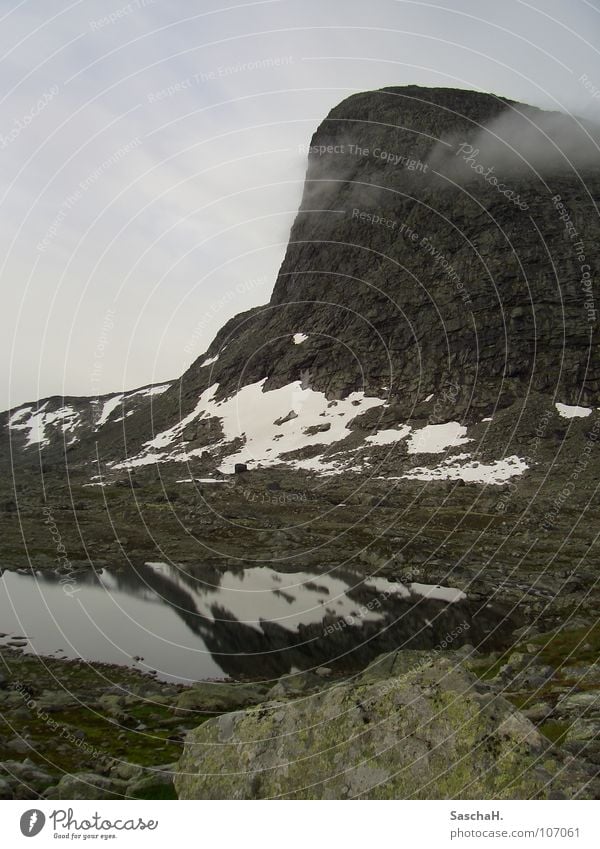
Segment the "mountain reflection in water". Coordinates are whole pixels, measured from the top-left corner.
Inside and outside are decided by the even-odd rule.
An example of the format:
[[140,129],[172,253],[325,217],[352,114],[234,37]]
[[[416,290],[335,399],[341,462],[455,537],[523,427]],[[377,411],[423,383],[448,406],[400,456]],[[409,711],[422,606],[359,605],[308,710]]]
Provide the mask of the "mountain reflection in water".
[[360,571],[346,566],[323,574],[281,573],[267,567],[220,570],[214,567],[149,563],[128,571],[78,574],[76,593],[67,596],[58,575],[50,573],[24,574],[5,571],[0,581],[0,630],[13,636],[24,635],[28,640],[27,651],[130,665],[136,655],[144,659],[136,664],[139,668],[156,670],[161,679],[188,682],[210,677],[275,678],[290,671],[325,666],[348,671],[362,667],[380,653],[397,648],[415,649],[456,648],[466,643],[491,648],[502,644],[516,624],[499,605],[471,601],[457,590],[413,584],[408,587],[382,578],[363,576]]

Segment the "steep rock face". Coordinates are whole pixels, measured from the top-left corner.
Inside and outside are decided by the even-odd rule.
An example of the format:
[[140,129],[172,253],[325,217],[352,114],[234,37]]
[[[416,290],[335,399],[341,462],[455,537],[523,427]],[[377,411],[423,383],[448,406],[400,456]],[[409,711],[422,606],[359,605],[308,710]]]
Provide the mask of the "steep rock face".
[[174,782],[180,798],[244,799],[263,798],[478,799],[587,797],[589,776],[583,768],[564,762],[528,719],[466,672],[456,659],[415,652],[400,652],[377,659],[355,683],[337,684],[296,701],[273,702],[213,719],[189,733]]
[[[480,406],[501,395],[509,401],[531,389],[551,393],[571,402],[597,400],[600,386],[595,313],[590,283],[598,263],[596,202],[600,195],[600,158],[583,130],[565,116],[544,112],[489,95],[463,91],[406,87],[359,94],[345,100],[331,112],[312,137],[303,199],[270,303],[243,315],[223,329],[211,347],[213,355],[226,346],[212,373],[224,393],[268,375],[267,390],[307,375],[312,386],[335,398],[360,389],[377,396],[386,391],[409,409],[425,395],[450,382],[460,385],[459,407]],[[301,346],[290,343],[296,332],[308,336]],[[198,372],[196,364],[183,382]]]
[[[253,383],[264,393],[289,385],[325,393],[326,400],[347,398],[354,391],[381,400],[373,416],[385,414],[386,426],[432,417],[424,402],[435,392],[436,421],[477,422],[498,405],[506,408],[532,394],[571,404],[597,405],[600,400],[600,363],[593,284],[599,258],[597,201],[600,196],[600,157],[591,139],[597,137],[597,126],[583,126],[569,118],[478,92],[408,86],[352,95],[334,108],[312,136],[303,198],[270,302],[232,318],[217,334],[210,348],[167,391],[134,410],[124,423],[81,434],[69,447],[71,462],[85,462],[97,454],[108,463],[139,455],[150,440],[186,420],[176,440],[199,453],[223,439],[223,430],[213,404],[210,417],[197,403],[214,386],[215,404]],[[27,446],[13,428],[18,448]]]
[[[533,393],[566,403],[593,405],[599,401],[600,371],[593,280],[598,263],[596,202],[600,194],[600,158],[590,138],[597,138],[597,128],[488,94],[411,86],[357,94],[340,103],[321,124],[311,140],[304,194],[270,303],[236,316],[220,330],[206,355],[196,361],[157,407],[156,425],[190,414],[201,394],[216,383],[216,401],[263,380],[263,393],[295,382],[337,400],[357,391],[387,401],[387,424],[430,417],[422,402],[435,392],[437,421],[476,421],[497,405],[507,407]],[[222,435],[214,428],[206,444]]]

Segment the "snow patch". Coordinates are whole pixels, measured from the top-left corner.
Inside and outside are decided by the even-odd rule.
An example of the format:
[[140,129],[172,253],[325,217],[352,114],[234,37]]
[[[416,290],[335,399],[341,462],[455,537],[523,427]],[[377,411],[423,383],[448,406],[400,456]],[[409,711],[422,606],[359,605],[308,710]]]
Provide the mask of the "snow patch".
[[227,482],[227,481],[221,479],[207,478],[187,478],[185,479],[181,479],[176,481],[176,483],[191,483],[214,484],[223,484]]
[[413,433],[408,444],[408,454],[431,453],[441,453],[447,448],[463,445],[473,440],[466,438],[467,428],[456,422],[449,422],[442,424],[428,425]]
[[294,344],[298,345],[303,343],[308,337],[306,334],[302,333],[297,333],[293,335],[293,340]]
[[144,397],[148,397],[162,394],[170,388],[171,383],[166,383],[153,386],[143,390],[139,390],[125,395],[126,399],[139,395],[141,395]]
[[[328,445],[344,439],[350,432],[347,426],[355,416],[373,407],[385,404],[383,400],[366,396],[361,392],[351,393],[346,399],[329,402],[324,393],[303,387],[301,380],[268,392],[262,391],[266,379],[242,388],[235,396],[214,406],[210,413],[221,418],[225,443],[239,437],[245,437],[245,447],[223,462],[223,471],[232,471],[235,463],[245,461],[250,458],[252,463],[268,466],[277,464],[283,454],[315,445]],[[289,461],[291,465],[316,470],[331,470],[332,465],[315,457],[308,460]],[[306,433],[306,428],[327,423],[331,426],[328,430],[315,433]],[[297,417],[283,424],[273,424],[278,419],[286,416],[290,409],[297,413]]]
[[376,445],[388,445],[403,439],[411,432],[411,427],[407,425],[403,425],[396,429],[383,430],[369,436],[364,440],[367,442]]
[[27,415],[31,414],[34,408],[35,407],[30,406],[28,407],[24,407],[16,411],[11,417],[8,422],[8,427],[12,428],[19,423],[22,418]]
[[164,462],[170,459],[163,451],[159,453],[154,453],[139,455],[135,457],[129,458],[113,465],[113,468],[119,470],[140,467],[153,464],[159,462]]
[[[127,393],[122,393],[109,397],[104,403],[102,411],[99,418],[96,422],[94,427],[97,429],[107,423],[114,411],[123,403],[139,396],[146,398],[162,394],[171,386],[170,382]],[[133,414],[136,410],[131,410],[126,413],[127,417]],[[118,418],[112,420],[116,422],[123,420],[123,415]]]
[[[522,474],[529,467],[525,460],[515,455],[486,464],[475,461],[461,465],[454,462],[462,456],[458,455],[445,461],[435,468],[417,467],[404,474],[401,478],[427,481],[438,480],[457,480],[461,479],[467,482],[497,485],[504,483],[511,478]],[[393,480],[399,478],[389,478]]]
[[218,354],[214,356],[206,359],[201,363],[201,367],[203,367],[211,365],[216,362],[219,358]]
[[[19,415],[14,414],[8,424],[9,430],[26,431],[27,435],[26,448],[37,444],[43,447],[49,444],[49,438],[45,430],[50,426],[59,427],[63,435],[74,430],[79,423],[80,419],[79,413],[67,404],[53,412],[46,411],[49,402],[45,402],[37,411],[33,412],[33,408],[26,408],[24,412],[19,411]],[[72,444],[76,440],[74,436],[68,444]],[[25,419],[25,413],[29,413],[29,417]]]
[[466,600],[467,596],[463,591],[438,585],[430,585],[418,583],[411,583],[409,587],[411,594],[418,595],[430,599],[440,600],[446,602],[453,603]]
[[[363,392],[354,392],[343,400],[329,401],[323,393],[310,389],[300,380],[276,389],[264,392],[265,379],[241,388],[235,395],[220,401],[215,401],[218,384],[214,384],[202,393],[194,409],[178,423],[146,443],[144,453],[119,464],[114,468],[124,468],[161,461],[187,461],[201,454],[207,447],[185,451],[186,443],[180,440],[187,425],[196,420],[217,417],[221,422],[223,438],[209,448],[221,448],[239,438],[244,439],[244,447],[223,460],[221,467],[224,472],[232,472],[236,462],[247,462],[253,465],[272,466],[284,462],[293,467],[332,473],[340,468],[341,461],[333,462],[316,457],[299,460],[286,459],[281,456],[311,446],[333,444],[349,435],[349,423],[358,415],[373,407],[385,405],[384,399],[365,396]],[[329,423],[329,429],[313,433],[305,433],[308,428]],[[169,454],[157,453],[168,448],[172,448]],[[288,418],[290,411],[296,412],[295,418]]]
[[104,402],[103,408],[100,416],[95,425],[96,428],[100,427],[107,422],[111,414],[122,402],[124,397],[123,394],[119,394],[110,398]]
[[561,417],[569,419],[574,418],[584,418],[588,416],[592,413],[592,409],[574,405],[567,405],[560,403],[556,403],[555,407]]
[[157,449],[166,448],[179,437],[188,424],[198,418],[205,418],[209,416],[208,411],[213,402],[212,400],[218,388],[217,382],[202,393],[194,410],[186,416],[179,422],[167,430],[162,432],[144,445],[151,449]]
[[470,453],[466,453],[462,452],[464,453],[460,453],[452,455],[446,459],[442,461],[442,465],[447,465],[452,464],[460,460],[470,459],[471,455]]

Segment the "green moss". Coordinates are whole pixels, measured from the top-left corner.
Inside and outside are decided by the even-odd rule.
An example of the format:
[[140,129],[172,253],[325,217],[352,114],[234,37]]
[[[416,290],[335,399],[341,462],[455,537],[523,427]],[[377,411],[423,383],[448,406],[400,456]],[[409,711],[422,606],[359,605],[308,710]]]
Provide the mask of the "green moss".
[[524,710],[542,700],[538,689],[536,689],[535,693],[531,694],[527,693],[504,693],[505,698],[519,710]]
[[547,720],[539,726],[539,730],[547,739],[556,744],[560,744],[564,739],[570,727],[569,723],[552,720]]
[[157,782],[144,788],[143,790],[133,794],[132,798],[150,800],[173,799],[178,799],[174,786],[170,784],[161,783]]
[[550,634],[541,635],[528,641],[539,647],[538,657],[541,662],[552,666],[556,669],[577,663],[587,665],[600,662],[600,622],[590,626],[573,629],[561,629]]
[[[175,717],[171,706],[182,689],[168,684],[163,687],[152,679],[124,667],[107,667],[47,658],[42,663],[36,657],[3,651],[2,658],[11,678],[30,689],[34,702],[43,690],[72,693],[81,703],[48,713],[48,720],[39,715],[35,705],[28,708],[28,713],[20,715],[18,709],[27,706],[28,696],[0,710],[0,760],[29,758],[55,778],[49,783],[55,783],[62,773],[96,772],[99,759],[147,766],[169,763],[177,760],[182,750],[182,744],[168,739],[175,726],[178,730],[198,726],[199,717]],[[141,721],[148,729],[140,732],[120,724],[97,705],[107,686],[107,672],[111,685],[121,685],[127,692],[142,692],[148,687],[148,697],[130,698],[120,709],[118,697],[114,697],[115,707],[123,712],[124,720],[134,726]],[[31,740],[32,750],[17,753],[6,745],[16,737]],[[153,702],[153,693],[159,693],[158,700]]]
[[510,655],[515,647],[511,647],[504,652],[500,657],[491,660],[489,657],[479,658],[470,661],[466,664],[470,671],[479,678],[483,680],[492,680],[497,677],[501,669],[508,661]]
[[[326,798],[421,799],[534,798],[547,796],[546,778],[537,771],[539,751],[527,742],[527,722],[512,719],[511,710],[503,700],[483,701],[472,693],[471,678],[441,658],[435,663],[391,679],[382,679],[359,685],[345,685],[320,693],[305,701],[244,712],[227,722],[213,719],[191,734],[174,781],[180,798]],[[510,719],[504,730],[499,727],[503,719]]]

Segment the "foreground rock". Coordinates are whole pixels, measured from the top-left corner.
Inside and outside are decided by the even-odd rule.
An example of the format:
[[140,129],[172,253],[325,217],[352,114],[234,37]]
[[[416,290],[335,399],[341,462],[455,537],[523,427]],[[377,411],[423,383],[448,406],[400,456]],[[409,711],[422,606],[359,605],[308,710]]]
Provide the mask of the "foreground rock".
[[379,658],[356,681],[334,684],[314,694],[288,701],[277,701],[211,719],[188,735],[175,779],[177,795],[184,799],[323,798],[419,799],[588,798],[589,771],[555,750],[522,713],[463,668],[457,657],[440,657],[420,652],[401,652]]
[[176,703],[176,715],[187,715],[195,713],[208,714],[221,713],[234,710],[256,704],[264,700],[268,685],[252,684],[200,682],[193,687],[182,692]]

